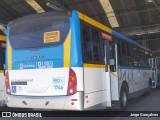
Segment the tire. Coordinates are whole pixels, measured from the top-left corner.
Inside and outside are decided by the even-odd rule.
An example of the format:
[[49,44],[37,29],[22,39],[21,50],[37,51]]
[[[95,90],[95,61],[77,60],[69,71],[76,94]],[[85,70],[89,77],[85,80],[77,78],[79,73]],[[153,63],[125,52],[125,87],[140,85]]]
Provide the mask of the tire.
[[128,101],[128,89],[127,85],[123,84],[125,85],[122,85],[120,93],[120,110],[126,110],[127,109]]

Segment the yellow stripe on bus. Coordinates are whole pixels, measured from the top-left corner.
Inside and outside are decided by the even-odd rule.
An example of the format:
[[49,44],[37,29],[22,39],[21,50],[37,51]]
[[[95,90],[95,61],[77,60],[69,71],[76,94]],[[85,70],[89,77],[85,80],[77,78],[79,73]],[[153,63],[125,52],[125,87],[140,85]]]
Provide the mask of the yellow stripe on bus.
[[6,41],[6,36],[0,35],[0,41]]
[[118,77],[115,73],[111,71],[111,74],[116,77],[118,78]]
[[[105,68],[105,65],[93,64],[88,64],[84,63],[83,66],[86,68]],[[108,65],[108,69],[109,69],[112,75],[118,78],[118,77],[115,73],[110,70],[110,65]]]
[[70,65],[70,46],[71,34],[71,30],[70,30],[68,35],[64,43],[64,67],[69,67]]
[[0,70],[0,73],[4,73],[4,70]]
[[12,50],[9,40],[8,43],[8,70],[12,70]]
[[83,64],[84,67],[89,68],[105,68],[105,65],[95,64],[85,64],[87,63]]
[[100,23],[85,15],[79,12],[78,11],[78,15],[80,19],[98,28],[107,32],[111,34],[112,32],[112,30],[108,27]]

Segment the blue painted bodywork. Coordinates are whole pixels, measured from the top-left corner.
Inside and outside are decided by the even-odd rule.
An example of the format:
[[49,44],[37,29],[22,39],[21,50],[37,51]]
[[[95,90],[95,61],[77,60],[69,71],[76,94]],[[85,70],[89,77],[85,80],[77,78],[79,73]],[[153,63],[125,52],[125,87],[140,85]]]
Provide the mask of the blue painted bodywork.
[[117,37],[118,38],[119,38],[123,41],[129,42],[130,43],[141,48],[145,50],[149,51],[151,51],[140,44],[135,41],[131,40],[133,39],[128,38],[125,36],[113,30],[112,31],[112,35]]
[[72,37],[71,42],[71,51],[70,62],[70,66],[73,67],[82,67],[82,49],[80,33],[80,21],[78,16],[78,12],[77,11],[73,11],[72,13],[72,17],[70,19],[70,24],[72,32],[71,35],[71,39]]
[[[9,33],[10,27],[9,22],[7,26],[6,37],[6,45],[8,45],[9,39]],[[9,69],[8,68],[8,54],[7,56],[8,52],[8,48],[7,50],[6,48],[5,57],[5,70]],[[7,46],[5,47],[7,48]]]
[[[12,49],[12,68],[13,70],[22,69],[39,69],[38,64],[45,64],[45,61],[48,61],[53,63],[53,66],[49,66],[55,68],[59,68],[64,67],[64,42],[61,44],[52,46],[37,48],[19,49],[14,49],[11,45]],[[70,56],[70,67],[82,67],[82,50],[81,46],[80,29],[80,23],[77,11],[73,11],[72,14],[69,19],[70,19],[70,24],[69,29],[71,29],[71,33]],[[9,36],[10,26],[8,23],[7,30],[7,44],[9,41]],[[7,56],[8,50],[6,53],[6,67],[8,70],[8,60]]]

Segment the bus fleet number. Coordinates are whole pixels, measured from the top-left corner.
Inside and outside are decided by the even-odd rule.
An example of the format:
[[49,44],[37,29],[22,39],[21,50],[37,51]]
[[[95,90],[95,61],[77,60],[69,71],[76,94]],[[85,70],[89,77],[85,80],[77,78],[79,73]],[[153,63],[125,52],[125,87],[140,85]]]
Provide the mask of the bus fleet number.
[[45,61],[41,62],[37,62],[37,67],[40,68],[53,68],[53,61]]

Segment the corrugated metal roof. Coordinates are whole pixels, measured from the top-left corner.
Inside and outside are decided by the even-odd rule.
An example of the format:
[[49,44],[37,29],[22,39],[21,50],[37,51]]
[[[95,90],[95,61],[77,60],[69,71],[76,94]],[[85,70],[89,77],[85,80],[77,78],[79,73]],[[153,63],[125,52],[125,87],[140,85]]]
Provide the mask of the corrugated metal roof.
[[[160,29],[160,0],[154,0],[155,3],[149,3],[145,0],[109,0],[114,11],[116,17],[119,24],[119,28],[112,28],[117,31],[118,31],[123,34],[124,34],[133,39],[136,40],[140,41],[140,43],[147,41],[146,47],[153,48],[151,47],[155,45],[154,44],[160,41],[160,37],[159,33]],[[79,11],[100,22],[103,24],[108,25],[106,26],[111,27],[105,12],[100,3],[99,0],[34,0],[46,11],[57,11],[45,5],[48,3],[48,2],[62,8],[67,8],[64,10],[72,10],[74,9]],[[1,0],[0,5],[0,24],[4,24],[5,25],[10,21],[23,16],[30,14],[36,13],[36,12],[30,5],[25,2],[25,0]],[[136,34],[140,34],[144,32],[146,34],[138,35]],[[152,32],[153,32],[152,35],[147,33]],[[0,34],[3,34],[2,30],[1,32],[0,30]],[[156,50],[159,48],[155,46]],[[153,43],[152,40],[156,40]],[[152,46],[150,46],[151,42]]]

